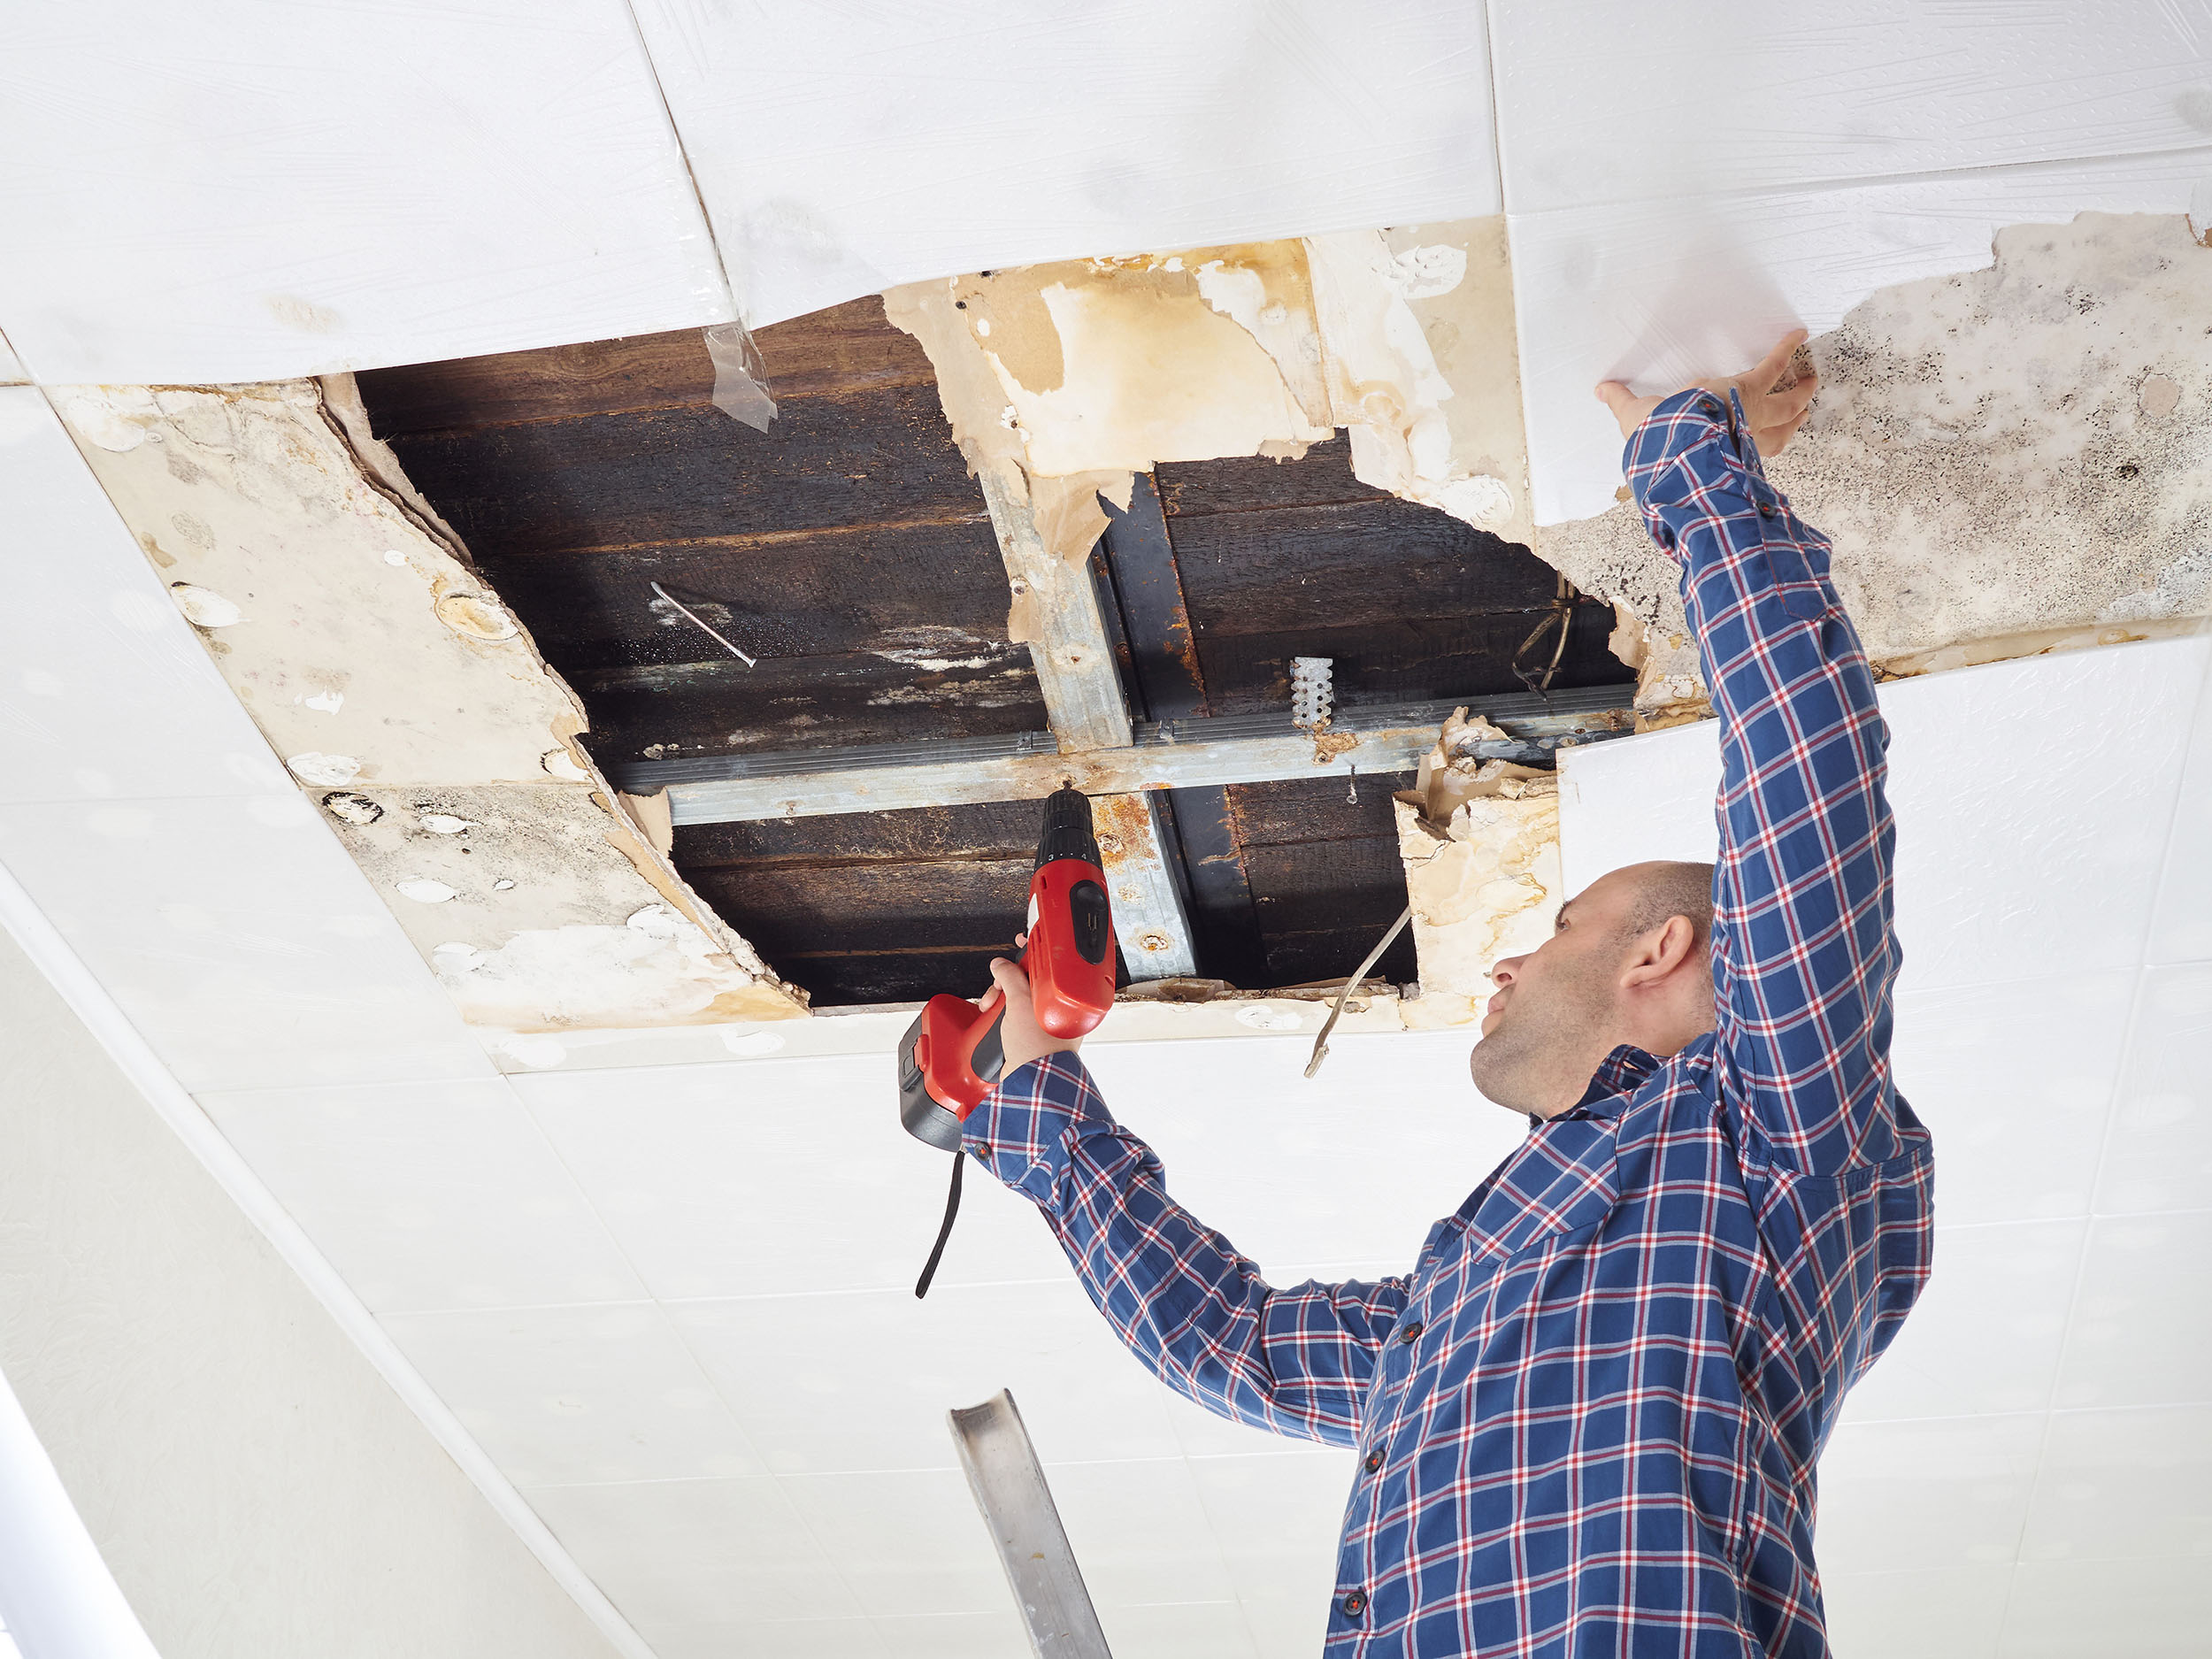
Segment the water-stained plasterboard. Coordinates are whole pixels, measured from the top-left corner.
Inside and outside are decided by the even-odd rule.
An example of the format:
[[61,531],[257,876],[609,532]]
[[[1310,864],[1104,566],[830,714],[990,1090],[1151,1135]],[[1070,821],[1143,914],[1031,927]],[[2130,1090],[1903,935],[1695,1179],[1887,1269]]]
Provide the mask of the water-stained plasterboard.
[[870,10],[862,23],[841,7],[725,7],[700,0],[641,0],[637,15],[749,321],[757,326],[907,282],[1008,265],[1302,234],[1315,230],[1464,218],[1500,211],[1485,19],[1481,9],[1430,0],[1390,8],[1148,1],[1112,8],[1055,4],[1025,8],[1017,24],[940,4]]
[[[1908,672],[1978,661],[1973,643],[2016,637],[2021,652],[2143,636],[2212,612],[2212,257],[2181,217],[2086,214],[2069,224],[2015,226],[1998,234],[1993,265],[1884,288],[1855,307],[1839,328],[1809,342],[1824,382],[1807,429],[1768,470],[1808,521],[1834,539],[1834,581],[1870,655]],[[1618,600],[1670,641],[1684,636],[1676,567],[1649,545],[1634,507],[1624,504],[1597,518],[1540,531],[1537,549],[1586,591]]]
[[1640,392],[1661,395],[1701,377],[1740,372],[1796,326],[1824,334],[1878,289],[1988,266],[1996,232],[2009,225],[2065,224],[2082,212],[2183,214],[2212,167],[2212,149],[2189,155],[2036,166],[1843,188],[1658,200],[1509,216],[1535,522],[1546,526],[1593,516],[1610,506],[1620,480],[1621,435],[1591,388],[1602,378],[1624,378]]
[[971,465],[1027,491],[1048,547],[1071,558],[1087,550],[1105,520],[1093,496],[1157,464],[1251,455],[1288,457],[1347,427],[1356,477],[1498,534],[1525,537],[1530,531],[1509,273],[1502,219],[1494,219],[1003,270],[908,286],[886,294],[887,315],[922,342],[938,372],[941,400]]
[[303,786],[580,781],[586,778],[566,741],[587,724],[580,702],[549,672],[511,612],[445,543],[369,481],[309,381],[219,388],[54,388],[54,402],[102,485],[243,704]]
[[1498,734],[1495,726],[1461,710],[1447,720],[1417,771],[1415,788],[1394,795],[1393,805],[1411,914],[1421,995],[1404,1004],[1403,1018],[1409,1029],[1479,1024],[1492,990],[1491,969],[1500,958],[1536,949],[1550,936],[1562,900],[1558,774],[1473,756],[1472,746]]
[[500,1031],[771,1018],[803,1012],[803,1002],[695,897],[572,739],[586,726],[582,709],[449,540],[404,503],[411,492],[365,470],[311,380],[217,388],[57,388],[54,404],[146,560],[320,818],[347,847],[470,1020]]
[[0,323],[40,382],[234,382],[484,353],[715,323],[731,315],[727,288],[654,75],[624,0],[551,0],[530,6],[454,7],[419,0],[297,7],[261,0],[196,8],[123,0],[100,9],[96,50],[69,11],[24,12],[12,21],[0,81],[0,155],[7,157],[9,257],[0,263]]
[[1306,240],[1333,422],[1348,430],[1355,475],[1366,483],[1438,509],[1511,541],[1526,543],[1532,533],[1510,265],[1502,217],[1319,235]]
[[333,791],[321,801],[333,826],[471,1024],[514,1033],[540,1033],[611,1024],[611,1010],[622,1010],[621,1024],[713,1024],[788,1018],[792,1002],[743,942],[710,934],[695,918],[696,903],[598,791],[550,785]]

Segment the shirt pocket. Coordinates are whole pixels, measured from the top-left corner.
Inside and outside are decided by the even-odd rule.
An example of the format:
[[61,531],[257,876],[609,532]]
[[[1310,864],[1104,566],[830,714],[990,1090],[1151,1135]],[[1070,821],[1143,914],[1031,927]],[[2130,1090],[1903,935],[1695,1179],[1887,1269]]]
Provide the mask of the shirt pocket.
[[1592,1227],[1610,1214],[1620,1198],[1612,1125],[1609,1121],[1593,1118],[1551,1123],[1530,1137],[1471,1202],[1464,1229],[1467,1248],[1479,1256],[1500,1262],[1546,1246],[1561,1236]]
[[1796,520],[1777,492],[1762,479],[1754,481],[1752,494],[1758,514],[1757,522],[1770,579],[1788,616],[1807,621],[1823,617],[1829,608],[1829,595],[1821,579],[1827,567],[1826,548],[1816,533]]

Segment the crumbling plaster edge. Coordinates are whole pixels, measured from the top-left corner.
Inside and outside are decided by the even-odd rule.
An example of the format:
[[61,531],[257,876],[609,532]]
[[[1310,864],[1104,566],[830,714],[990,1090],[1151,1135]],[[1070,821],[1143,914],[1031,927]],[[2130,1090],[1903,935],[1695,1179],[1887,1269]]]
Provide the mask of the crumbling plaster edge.
[[[319,410],[342,447],[349,454],[365,482],[465,568],[513,622],[523,648],[572,712],[573,724],[564,721],[550,733],[567,752],[593,802],[611,820],[605,840],[626,857],[646,883],[726,953],[739,970],[788,999],[791,1018],[805,1018],[811,1011],[806,993],[782,979],[745,938],[691,888],[649,826],[641,822],[577,739],[590,726],[583,702],[548,661],[528,629],[475,565],[464,541],[414,488],[390,447],[373,435],[354,375],[349,371],[316,379]],[[406,787],[407,780],[379,780],[384,787]],[[518,1033],[505,1030],[497,1034],[503,1041]]]
[[351,1287],[175,1076],[13,874],[0,865],[0,922],[125,1075],[306,1287],[562,1590],[624,1659],[656,1659],[652,1649],[570,1555],[454,1412],[403,1354]]

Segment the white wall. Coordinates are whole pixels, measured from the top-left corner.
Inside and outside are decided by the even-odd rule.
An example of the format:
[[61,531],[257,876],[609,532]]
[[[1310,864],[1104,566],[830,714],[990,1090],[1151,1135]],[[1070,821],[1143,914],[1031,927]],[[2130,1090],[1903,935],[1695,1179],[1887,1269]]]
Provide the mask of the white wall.
[[0,930],[0,1357],[4,1372],[126,1596],[165,1659],[604,1659],[613,1649],[99,1044],[11,936]]

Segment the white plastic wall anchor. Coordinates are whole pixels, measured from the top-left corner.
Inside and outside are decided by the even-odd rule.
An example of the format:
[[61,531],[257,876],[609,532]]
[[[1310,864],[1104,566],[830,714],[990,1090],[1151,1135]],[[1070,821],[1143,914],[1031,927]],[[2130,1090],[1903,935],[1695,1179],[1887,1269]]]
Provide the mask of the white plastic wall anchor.
[[1294,657],[1291,660],[1292,719],[1294,726],[1316,731],[1328,725],[1333,711],[1333,657]]

